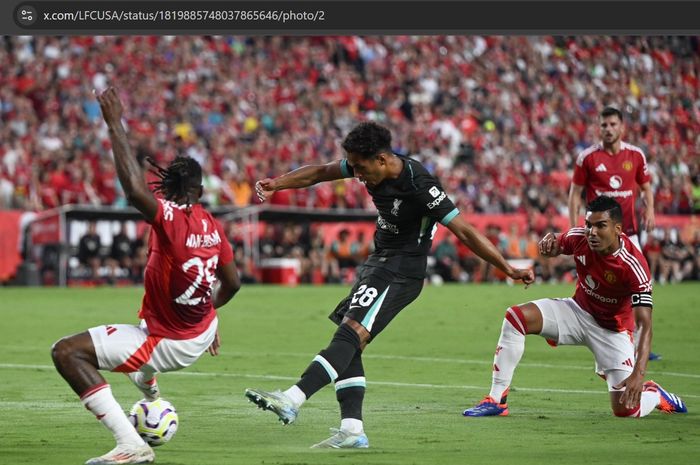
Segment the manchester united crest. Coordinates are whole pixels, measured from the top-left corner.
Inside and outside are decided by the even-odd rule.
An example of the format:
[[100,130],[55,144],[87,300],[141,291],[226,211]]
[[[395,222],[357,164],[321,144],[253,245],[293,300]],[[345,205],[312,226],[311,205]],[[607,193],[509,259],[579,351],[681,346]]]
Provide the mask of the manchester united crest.
[[604,273],[604,279],[610,284],[614,284],[617,280],[616,276],[615,275],[612,271],[606,270]]
[[625,161],[624,163],[623,161],[622,168],[626,171],[632,171],[633,167],[633,163],[630,161]]

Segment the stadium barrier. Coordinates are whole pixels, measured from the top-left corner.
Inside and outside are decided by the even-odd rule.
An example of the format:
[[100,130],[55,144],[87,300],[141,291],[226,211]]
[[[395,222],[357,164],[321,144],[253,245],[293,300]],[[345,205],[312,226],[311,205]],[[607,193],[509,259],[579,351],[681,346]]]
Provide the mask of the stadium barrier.
[[[98,233],[103,238],[102,247],[109,247],[113,236],[126,221],[129,225],[128,234],[134,240],[147,226],[136,209],[127,208],[68,205],[36,214],[13,211],[0,211],[0,282],[5,283],[16,277],[13,283],[23,285],[34,283],[63,286],[72,284],[70,273],[80,238],[85,233],[89,221],[97,221]],[[293,271],[298,265],[266,262],[262,264],[259,252],[259,240],[267,224],[272,223],[306,224],[313,228],[320,228],[326,245],[333,241],[341,229],[348,229],[353,240],[362,234],[370,239],[374,231],[375,212],[348,210],[325,210],[258,205],[244,208],[222,207],[209,209],[223,224],[230,224],[238,246],[243,248],[243,256],[253,263],[265,280],[294,284]],[[568,219],[562,216],[552,218],[540,215],[533,219],[524,214],[471,214],[466,218],[482,232],[490,225],[498,226],[502,231],[508,231],[512,224],[517,224],[522,234],[531,223],[539,226],[551,224],[560,229],[568,228]],[[700,230],[700,218],[696,215],[657,215],[657,227],[677,229],[684,240],[691,241],[695,230]],[[439,227],[434,240],[435,245],[448,233],[446,228]],[[19,265],[24,265],[26,273],[18,273]],[[20,241],[23,245],[21,256],[17,245]],[[268,269],[263,276],[262,269]]]
[[[14,283],[22,285],[37,282],[44,285],[68,286],[80,280],[71,280],[70,272],[75,262],[80,239],[87,230],[89,221],[97,222],[97,233],[101,238],[102,248],[111,247],[112,238],[121,228],[121,223],[128,223],[128,234],[131,240],[140,237],[147,225],[138,211],[132,208],[68,205],[38,213],[23,229],[17,221],[3,221],[4,226],[12,233],[16,245],[21,232],[26,266],[39,276],[22,276]],[[343,223],[363,222],[370,227],[376,217],[375,213],[360,211],[342,211],[279,207],[265,205],[244,208],[226,207],[209,208],[210,212],[224,224],[232,224],[245,258],[251,260],[259,269],[261,262],[258,251],[259,238],[267,223]],[[15,276],[21,260],[8,260],[4,282]],[[268,275],[272,281],[280,279],[275,273],[283,273],[287,281],[291,284],[289,267],[286,263],[283,268]],[[8,232],[4,237],[12,237]]]

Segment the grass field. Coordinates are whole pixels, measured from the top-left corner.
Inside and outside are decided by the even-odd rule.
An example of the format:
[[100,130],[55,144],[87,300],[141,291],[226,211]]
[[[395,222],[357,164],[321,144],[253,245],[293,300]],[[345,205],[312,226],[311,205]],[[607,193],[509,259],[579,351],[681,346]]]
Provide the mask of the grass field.
[[[656,287],[654,347],[665,359],[650,364],[649,376],[687,401],[689,415],[666,416],[656,412],[641,420],[615,418],[610,414],[605,384],[592,373],[592,355],[583,347],[550,348],[540,337],[530,336],[509,397],[510,417],[466,419],[460,413],[488,392],[492,356],[506,306],[542,297],[571,295],[572,286],[541,285],[525,289],[503,285],[427,287],[417,302],[408,307],[367,350],[364,357],[368,383],[365,407],[365,426],[372,448],[362,451],[309,450],[310,445],[328,436],[328,427],[338,427],[339,417],[333,389],[326,387],[304,405],[297,423],[283,428],[271,413],[258,410],[243,397],[245,387],[286,388],[296,379],[316,352],[328,343],[334,327],[325,317],[348,289],[340,286],[288,288],[248,286],[219,314],[223,353],[216,359],[207,355],[186,371],[161,375],[159,381],[163,395],[179,409],[180,429],[172,442],[156,450],[158,464],[287,464],[532,464],[536,463],[597,464],[700,464],[700,284]],[[4,289],[0,289],[0,464],[79,464],[114,447],[111,436],[82,406],[52,366],[48,348],[58,338],[102,323],[134,323],[142,289]],[[140,396],[123,375],[107,373],[116,397],[126,410]]]

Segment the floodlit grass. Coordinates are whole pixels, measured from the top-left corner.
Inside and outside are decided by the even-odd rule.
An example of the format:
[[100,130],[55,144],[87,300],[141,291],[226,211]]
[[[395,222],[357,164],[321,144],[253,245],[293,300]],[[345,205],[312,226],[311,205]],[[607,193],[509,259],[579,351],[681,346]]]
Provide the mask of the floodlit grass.
[[[179,409],[180,429],[172,442],[156,450],[158,464],[366,464],[528,464],[532,463],[601,464],[696,464],[700,458],[700,335],[700,284],[686,284],[655,288],[654,347],[665,359],[649,364],[649,376],[687,401],[689,415],[666,416],[656,412],[641,420],[615,418],[610,414],[605,384],[594,375],[592,355],[583,347],[550,348],[540,337],[528,336],[525,355],[516,373],[509,401],[511,416],[502,418],[466,419],[460,413],[488,392],[492,357],[506,306],[542,297],[572,295],[572,285],[520,287],[500,285],[427,287],[417,301],[405,310],[366,350],[364,359],[368,383],[364,414],[371,449],[360,451],[309,450],[310,445],[328,436],[328,428],[340,425],[334,390],[326,387],[305,404],[296,424],[283,427],[273,414],[258,410],[243,397],[245,387],[285,388],[295,381],[314,355],[327,344],[335,328],[326,316],[350,288],[341,286],[287,288],[248,286],[219,314],[223,354],[215,358],[205,354],[199,362],[185,371],[160,375],[162,395]],[[142,289],[4,289],[0,289],[0,318],[3,336],[0,342],[0,464],[79,464],[114,447],[110,435],[84,408],[52,366],[49,350],[55,339],[101,324],[135,322]],[[123,375],[105,374],[125,411],[139,398],[139,394]]]

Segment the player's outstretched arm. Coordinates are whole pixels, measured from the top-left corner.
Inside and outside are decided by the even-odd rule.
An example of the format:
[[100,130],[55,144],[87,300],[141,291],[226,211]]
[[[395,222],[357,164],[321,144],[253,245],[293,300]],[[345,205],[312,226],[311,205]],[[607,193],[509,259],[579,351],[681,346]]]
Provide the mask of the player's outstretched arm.
[[149,189],[144,178],[144,173],[136,158],[132,155],[126,132],[121,122],[123,111],[123,106],[114,87],[110,87],[97,97],[103,117],[108,127],[115,163],[116,171],[128,201],[143,214],[148,221],[153,220],[157,213],[158,205],[157,201]]
[[581,197],[584,187],[584,186],[575,184],[572,182],[569,193],[568,202],[569,218],[571,227],[576,227],[578,222],[578,217],[580,209],[581,203]]
[[638,334],[638,342],[635,367],[629,377],[618,386],[614,386],[618,388],[626,387],[620,399],[620,403],[629,409],[633,409],[639,404],[643,387],[651,345],[652,335],[652,308],[644,306],[635,306],[633,309],[635,315],[637,327],[641,329]]
[[320,182],[335,180],[344,178],[339,161],[335,161],[321,165],[307,165],[287,173],[276,178],[266,178],[258,181],[255,186],[256,193],[261,202],[267,200],[275,191],[287,189],[305,188]]
[[464,244],[468,247],[482,259],[492,264],[498,268],[511,278],[515,280],[521,280],[527,285],[531,284],[534,280],[534,273],[530,270],[516,269],[511,266],[493,244],[484,236],[470,224],[465,221],[460,215],[456,215],[447,225],[448,229]]

